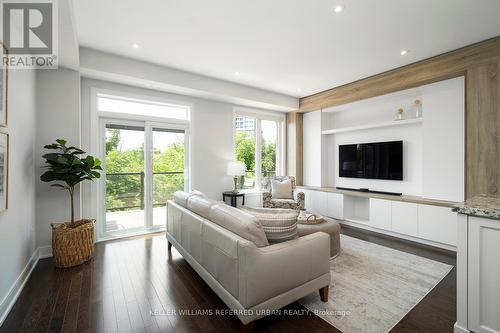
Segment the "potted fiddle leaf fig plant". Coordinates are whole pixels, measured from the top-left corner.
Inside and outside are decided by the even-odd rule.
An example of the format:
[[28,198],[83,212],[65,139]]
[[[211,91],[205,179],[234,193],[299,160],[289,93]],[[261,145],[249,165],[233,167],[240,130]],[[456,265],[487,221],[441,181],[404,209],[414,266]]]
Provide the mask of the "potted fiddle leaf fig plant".
[[74,146],[67,146],[67,141],[59,138],[55,143],[43,146],[44,148],[53,151],[42,155],[46,163],[43,167],[47,169],[40,177],[41,181],[53,183],[51,186],[59,188],[69,193],[70,201],[71,221],[63,223],[52,223],[52,244],[54,261],[56,267],[72,267],[83,263],[89,260],[93,257],[94,249],[94,231],[95,219],[83,219],[75,222],[74,203],[74,197],[75,187],[80,183],[86,180],[92,181],[96,179],[100,178],[101,164],[100,160],[92,156],[88,155],[84,156],[86,152]]

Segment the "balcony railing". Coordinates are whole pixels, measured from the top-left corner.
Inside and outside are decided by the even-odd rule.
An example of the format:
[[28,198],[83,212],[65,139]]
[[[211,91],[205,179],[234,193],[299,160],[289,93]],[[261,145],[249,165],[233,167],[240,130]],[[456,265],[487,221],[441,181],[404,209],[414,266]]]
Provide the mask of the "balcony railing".
[[[243,189],[248,189],[255,188],[255,171],[253,170],[248,170],[245,172],[245,176],[241,176],[238,181],[238,188]],[[266,177],[271,176],[275,176],[277,171],[273,170],[262,170],[262,180]]]
[[[106,212],[133,210],[138,209],[143,210],[145,205],[144,197],[145,197],[145,172],[121,172],[117,173],[106,173]],[[184,172],[179,171],[177,172],[153,172],[153,207],[163,206],[175,191],[184,189]]]

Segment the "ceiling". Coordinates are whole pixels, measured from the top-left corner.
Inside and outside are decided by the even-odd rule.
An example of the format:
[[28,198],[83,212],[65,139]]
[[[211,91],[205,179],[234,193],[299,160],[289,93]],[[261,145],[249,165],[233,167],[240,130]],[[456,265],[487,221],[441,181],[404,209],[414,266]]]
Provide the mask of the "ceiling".
[[[306,96],[483,40],[500,35],[500,0],[313,0],[214,0],[210,1],[176,0],[78,0],[74,2],[78,40],[82,46],[204,75],[298,97]],[[332,9],[341,3],[345,8],[337,14]],[[409,50],[405,56],[399,55],[402,49]],[[131,47],[135,43],[139,45],[138,49]]]

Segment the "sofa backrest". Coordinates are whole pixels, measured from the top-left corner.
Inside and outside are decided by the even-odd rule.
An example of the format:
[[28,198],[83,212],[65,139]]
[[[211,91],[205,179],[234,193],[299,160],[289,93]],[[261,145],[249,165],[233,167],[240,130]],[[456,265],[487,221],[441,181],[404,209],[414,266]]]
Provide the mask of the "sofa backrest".
[[209,220],[247,240],[251,241],[258,247],[268,246],[269,244],[262,226],[256,217],[253,216],[248,213],[227,205],[225,204],[218,204],[210,208]]
[[257,218],[245,212],[233,207],[229,206],[224,203],[211,200],[207,198],[200,192],[193,193],[189,193],[181,191],[176,191],[173,196],[174,202],[188,209],[198,215],[253,243],[258,247],[268,246],[269,244],[262,226]]

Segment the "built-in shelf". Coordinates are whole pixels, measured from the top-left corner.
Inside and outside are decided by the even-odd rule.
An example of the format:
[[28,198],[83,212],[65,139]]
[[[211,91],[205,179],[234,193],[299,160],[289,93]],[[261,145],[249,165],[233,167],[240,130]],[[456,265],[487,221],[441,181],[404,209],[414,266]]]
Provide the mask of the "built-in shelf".
[[423,118],[413,118],[409,119],[394,121],[371,124],[356,126],[340,128],[327,130],[323,130],[322,133],[323,135],[339,133],[356,131],[375,128],[381,128],[386,127],[399,126],[422,123]]

